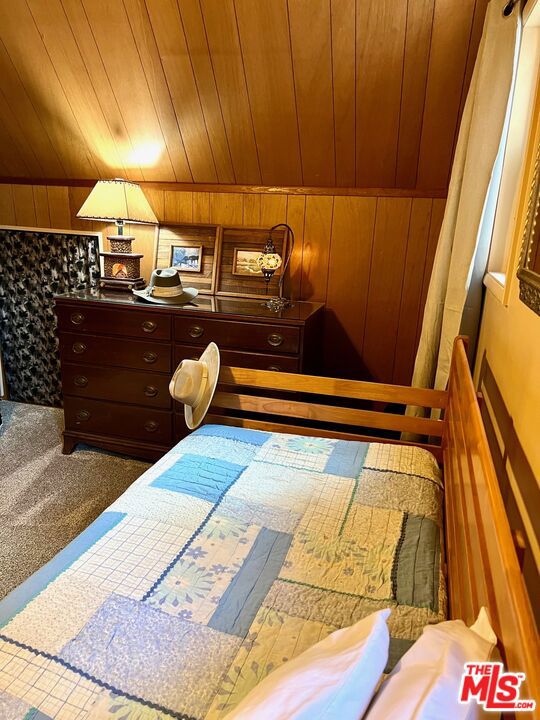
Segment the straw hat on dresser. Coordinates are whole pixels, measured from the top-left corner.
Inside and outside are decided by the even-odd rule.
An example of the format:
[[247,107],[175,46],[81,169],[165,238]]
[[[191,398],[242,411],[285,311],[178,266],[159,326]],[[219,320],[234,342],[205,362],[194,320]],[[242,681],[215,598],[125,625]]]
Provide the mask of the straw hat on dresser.
[[220,369],[220,356],[218,346],[211,341],[198,360],[186,359],[179,364],[169,384],[169,392],[174,399],[184,404],[185,421],[188,428],[194,429],[200,425],[209,408],[217,385]]
[[133,293],[146,301],[158,304],[173,305],[180,305],[188,303],[194,299],[198,294],[198,290],[194,288],[183,288],[180,276],[176,269],[172,267],[171,268],[157,269],[152,272],[151,278],[146,288],[139,290],[133,290]]

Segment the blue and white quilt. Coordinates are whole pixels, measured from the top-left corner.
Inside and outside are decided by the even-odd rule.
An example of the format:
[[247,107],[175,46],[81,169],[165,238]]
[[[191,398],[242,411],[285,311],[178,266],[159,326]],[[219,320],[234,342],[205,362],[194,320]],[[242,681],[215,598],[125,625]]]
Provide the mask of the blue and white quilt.
[[134,483],[108,510],[56,557],[0,603],[0,719],[5,720],[87,719],[146,720],[222,718],[269,672],[340,627],[347,626],[379,608],[392,607],[390,667],[429,624],[445,619],[446,594],[441,569],[442,486],[437,462],[428,452],[415,447],[314,438],[208,425],[186,438]]

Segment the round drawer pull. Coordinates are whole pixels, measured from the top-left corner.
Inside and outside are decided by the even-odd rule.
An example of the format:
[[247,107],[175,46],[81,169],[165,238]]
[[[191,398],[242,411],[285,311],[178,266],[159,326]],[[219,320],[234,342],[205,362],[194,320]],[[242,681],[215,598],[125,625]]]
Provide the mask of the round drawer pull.
[[201,337],[204,333],[204,329],[201,326],[195,325],[191,326],[190,326],[188,330],[188,334],[193,338],[197,338]]
[[145,363],[150,364],[152,364],[156,362],[157,358],[158,357],[156,353],[150,351],[146,351],[143,355],[143,359]]
[[151,433],[156,431],[159,427],[159,423],[153,420],[149,420],[144,424],[144,428],[146,431]]
[[78,387],[82,388],[87,386],[89,381],[87,377],[83,375],[76,375],[74,379],[74,384]]
[[71,314],[70,319],[73,325],[80,325],[84,322],[85,318],[85,317],[82,313],[76,312]]
[[272,365],[268,366],[267,370],[272,371],[279,372],[281,371],[279,366],[275,365]]
[[89,420],[91,416],[90,412],[86,410],[79,410],[76,415],[76,420],[77,418],[78,423],[85,422]]
[[87,346],[82,342],[77,342],[73,343],[72,349],[75,354],[82,354],[87,350]]
[[147,320],[146,320],[142,322],[141,326],[142,330],[146,333],[153,333],[157,328],[157,323],[153,321]]
[[156,397],[158,393],[158,389],[154,386],[150,385],[148,385],[144,388],[144,392],[145,396],[150,397]]
[[274,347],[276,347],[280,346],[284,342],[284,338],[281,334],[277,333],[272,333],[268,336],[267,340],[270,345]]

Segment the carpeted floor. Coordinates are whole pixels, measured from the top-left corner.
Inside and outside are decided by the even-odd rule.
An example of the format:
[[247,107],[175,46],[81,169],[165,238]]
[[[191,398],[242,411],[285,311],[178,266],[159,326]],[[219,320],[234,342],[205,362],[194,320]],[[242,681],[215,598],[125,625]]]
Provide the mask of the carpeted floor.
[[0,427],[0,599],[50,559],[86,527],[138,477],[149,467],[147,463],[79,445],[71,456],[61,455],[62,410],[2,401],[1,406],[3,423]]

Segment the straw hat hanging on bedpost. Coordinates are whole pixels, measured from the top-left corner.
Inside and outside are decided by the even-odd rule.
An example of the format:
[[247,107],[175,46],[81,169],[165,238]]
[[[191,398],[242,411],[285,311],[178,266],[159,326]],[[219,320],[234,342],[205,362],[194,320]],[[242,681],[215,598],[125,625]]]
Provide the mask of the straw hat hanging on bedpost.
[[210,407],[217,384],[220,370],[220,360],[219,347],[211,341],[198,360],[186,359],[179,364],[169,384],[169,390],[172,397],[176,400],[183,403],[186,424],[190,429],[194,429],[200,425]]

